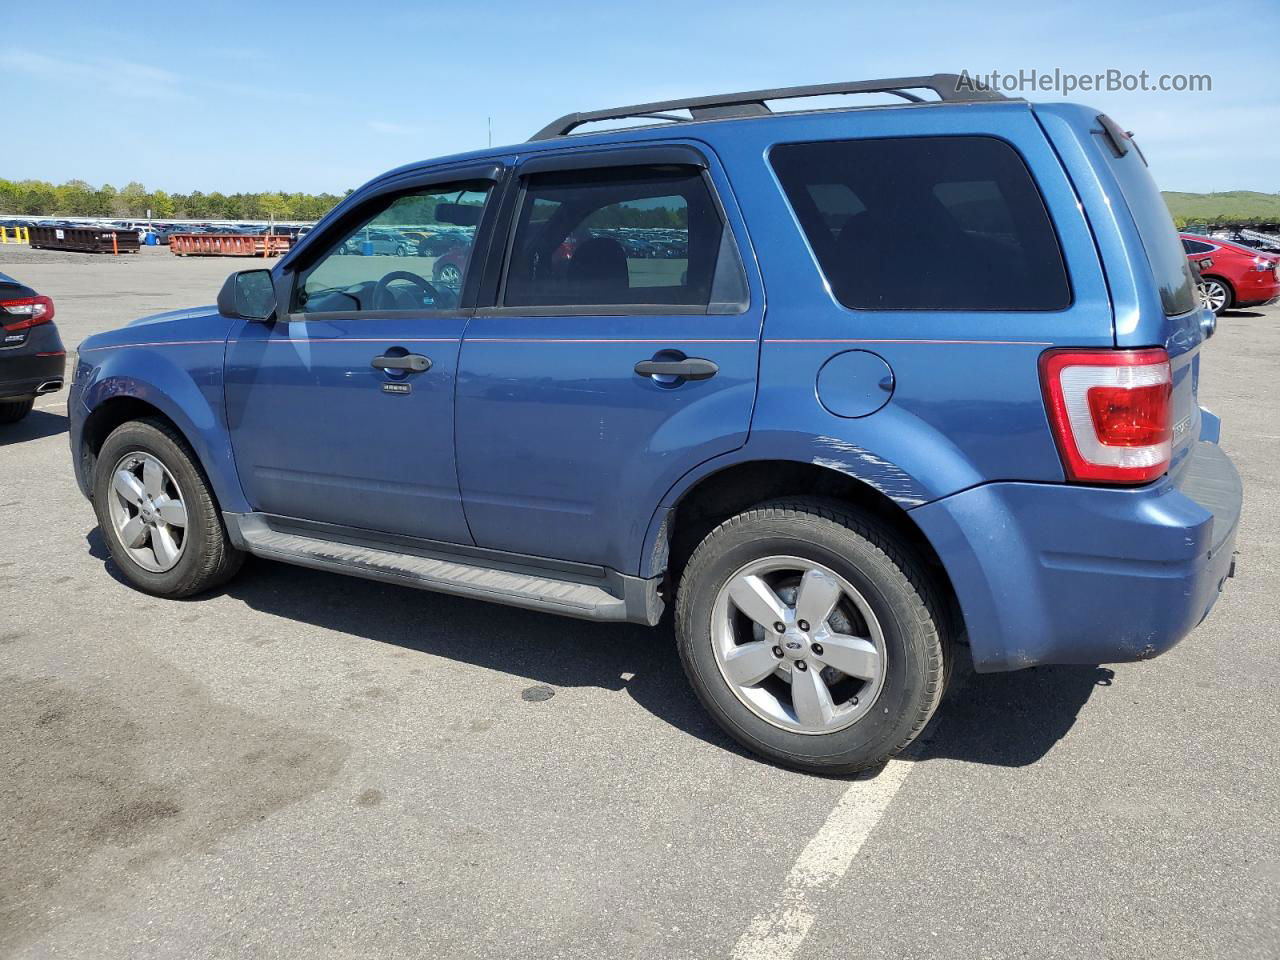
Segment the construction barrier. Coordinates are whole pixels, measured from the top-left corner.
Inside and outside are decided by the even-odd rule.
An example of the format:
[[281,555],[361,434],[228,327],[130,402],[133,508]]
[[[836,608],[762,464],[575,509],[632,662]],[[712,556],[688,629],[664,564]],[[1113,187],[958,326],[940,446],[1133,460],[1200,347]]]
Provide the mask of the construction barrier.
[[277,256],[289,251],[290,241],[287,236],[231,234],[175,234],[169,236],[169,251],[178,256],[239,256],[243,257],[258,256]]
[[101,228],[47,227],[30,227],[30,246],[35,249],[45,249],[103,253],[137,253],[140,245],[137,232],[132,230],[105,230]]
[[0,226],[0,244],[22,244],[30,242],[29,233],[29,228],[22,226],[18,226],[10,227]]

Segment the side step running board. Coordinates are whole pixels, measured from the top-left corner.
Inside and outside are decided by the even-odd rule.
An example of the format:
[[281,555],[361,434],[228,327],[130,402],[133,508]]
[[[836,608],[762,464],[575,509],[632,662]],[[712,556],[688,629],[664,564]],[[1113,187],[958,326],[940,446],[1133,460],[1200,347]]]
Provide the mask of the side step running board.
[[616,596],[601,585],[554,578],[545,569],[535,573],[485,566],[472,557],[449,556],[437,549],[434,556],[364,543],[352,543],[273,528],[270,518],[261,514],[224,514],[230,536],[236,546],[263,558],[530,609],[591,620],[656,623],[663,609],[656,582],[614,574],[624,596]]

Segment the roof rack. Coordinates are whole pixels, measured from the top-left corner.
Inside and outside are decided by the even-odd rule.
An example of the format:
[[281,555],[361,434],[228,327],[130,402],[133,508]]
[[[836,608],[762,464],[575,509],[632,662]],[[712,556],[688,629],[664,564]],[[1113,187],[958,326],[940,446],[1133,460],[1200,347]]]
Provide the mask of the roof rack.
[[544,140],[567,135],[583,124],[605,120],[635,118],[681,121],[685,118],[670,115],[667,111],[688,109],[693,120],[770,115],[772,111],[765,101],[843,94],[887,93],[913,103],[926,102],[923,98],[907,91],[914,89],[930,89],[944,102],[964,102],[1005,100],[1010,99],[971,78],[939,73],[927,76],[882,79],[777,88],[649,103],[596,111],[571,113],[559,118],[536,133],[530,141]]

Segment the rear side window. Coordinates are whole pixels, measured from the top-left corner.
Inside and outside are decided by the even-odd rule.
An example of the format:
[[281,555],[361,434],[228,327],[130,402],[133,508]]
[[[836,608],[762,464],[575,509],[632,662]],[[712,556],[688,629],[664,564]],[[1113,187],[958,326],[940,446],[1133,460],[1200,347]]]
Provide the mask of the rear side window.
[[1214,246],[1204,242],[1190,240],[1183,238],[1182,243],[1185,252],[1189,254],[1198,254],[1211,253],[1215,248]]
[[771,162],[836,298],[848,308],[881,309],[1051,311],[1068,307],[1072,297],[1061,250],[1042,198],[1022,158],[1005,142],[989,137],[924,137],[842,141],[778,145],[771,151]]
[[704,313],[745,299],[745,280],[735,247],[699,169],[688,166],[630,166],[538,174],[527,178],[513,238],[503,297],[504,306],[558,307],[573,311],[601,312],[604,307],[678,306]]

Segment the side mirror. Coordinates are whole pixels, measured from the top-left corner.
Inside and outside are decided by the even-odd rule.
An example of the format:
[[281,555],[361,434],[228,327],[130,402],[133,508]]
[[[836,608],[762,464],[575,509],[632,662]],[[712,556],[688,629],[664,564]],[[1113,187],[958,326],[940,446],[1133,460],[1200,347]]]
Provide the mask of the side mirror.
[[228,277],[217,297],[217,306],[220,314],[229,317],[265,322],[273,319],[276,313],[276,298],[271,272],[263,269],[236,272]]

